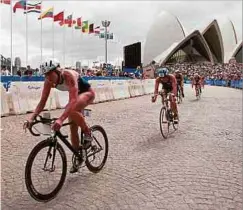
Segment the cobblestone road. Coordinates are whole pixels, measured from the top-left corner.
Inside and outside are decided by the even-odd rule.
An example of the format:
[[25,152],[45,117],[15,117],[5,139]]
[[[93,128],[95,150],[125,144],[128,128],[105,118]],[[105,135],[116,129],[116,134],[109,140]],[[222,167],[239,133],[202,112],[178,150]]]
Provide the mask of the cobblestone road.
[[[206,87],[201,100],[196,101],[191,89],[186,89],[186,98],[180,108],[180,130],[164,141],[160,133],[158,121],[160,106],[159,101],[155,104],[150,103],[150,95],[131,99],[93,105],[89,108],[93,109],[92,118],[88,119],[90,123],[100,124],[106,129],[109,139],[109,157],[105,167],[99,174],[93,174],[85,168],[78,174],[67,174],[65,185],[56,198],[48,203],[39,203],[32,199],[27,192],[24,181],[24,169],[26,160],[31,150],[40,139],[22,131],[22,124],[28,115],[14,116],[2,118],[1,163],[1,196],[2,209],[6,210],[13,209],[59,209],[94,210],[98,209],[113,210],[148,210],[163,209],[176,210],[199,209],[205,210],[209,209],[222,210],[231,209],[242,210],[242,129],[242,91],[238,90],[216,87]],[[62,110],[52,111],[52,116],[58,116]],[[71,165],[71,158],[69,153],[68,170]]]

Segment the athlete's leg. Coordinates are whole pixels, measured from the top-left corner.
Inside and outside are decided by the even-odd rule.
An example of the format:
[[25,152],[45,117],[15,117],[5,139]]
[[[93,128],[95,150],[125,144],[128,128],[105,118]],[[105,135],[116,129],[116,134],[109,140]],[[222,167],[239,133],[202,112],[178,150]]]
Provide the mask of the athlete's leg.
[[182,96],[184,99],[184,88],[183,84],[179,87],[181,87]]
[[[69,116],[69,120],[74,122],[74,124],[70,126],[71,134],[71,141],[74,148],[77,149],[79,146],[79,139],[78,128],[81,127],[83,132],[87,134],[88,133],[90,133],[89,129],[87,125],[81,112],[86,106],[92,103],[95,97],[94,91],[90,88],[91,89],[87,92],[83,93],[78,96],[78,100],[76,105],[74,111],[71,112]],[[75,164],[73,164],[70,170],[70,173],[74,173],[78,171],[79,166],[82,162],[83,161],[77,160],[78,162],[75,161]]]
[[165,89],[162,89],[161,93],[162,97],[162,104],[165,105],[164,103],[167,96],[167,93]]
[[[81,127],[82,131],[86,134],[89,134],[90,132],[88,127],[81,112],[85,107],[92,103],[95,97],[95,94],[93,90],[91,89],[90,91],[83,93],[78,96],[78,100],[74,111],[70,113],[70,117],[69,115],[70,120],[74,121],[77,126]],[[74,128],[71,127],[71,134],[72,140],[71,138],[72,143],[75,147],[78,146],[79,141],[78,130],[76,126],[72,127]]]
[[73,123],[70,125],[71,137],[72,146],[76,149],[78,149],[79,145],[79,141],[78,128],[79,128],[77,124],[74,122],[70,116],[69,117],[69,122],[73,121]]
[[178,114],[177,106],[176,101],[176,97],[171,95],[170,94],[171,107],[173,114],[174,112],[174,117],[177,118]]

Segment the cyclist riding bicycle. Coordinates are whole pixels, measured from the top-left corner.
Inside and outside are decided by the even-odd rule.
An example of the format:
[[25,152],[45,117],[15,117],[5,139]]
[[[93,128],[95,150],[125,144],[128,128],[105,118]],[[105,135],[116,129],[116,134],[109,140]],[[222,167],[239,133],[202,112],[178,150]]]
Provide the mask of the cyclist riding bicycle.
[[174,120],[177,121],[178,119],[178,113],[175,95],[177,94],[177,84],[175,76],[173,74],[169,74],[169,72],[167,68],[161,68],[157,70],[158,76],[155,81],[154,97],[152,99],[153,104],[156,101],[158,93],[159,84],[161,83],[162,85],[162,101],[164,104],[164,96],[165,98],[167,94],[170,94],[170,99],[172,112],[174,113]]
[[[95,97],[95,93],[88,82],[81,78],[77,72],[73,70],[69,69],[60,69],[60,63],[55,59],[49,59],[42,64],[41,68],[45,76],[44,87],[42,91],[41,99],[34,112],[29,119],[25,124],[25,127],[29,127],[34,120],[37,115],[44,109],[45,105],[51,90],[51,88],[55,88],[61,91],[69,91],[69,101],[66,106],[64,111],[60,117],[59,117],[52,126],[53,131],[58,131],[62,126],[63,122],[68,118],[73,122],[70,126],[71,134],[71,140],[73,148],[78,150],[79,146],[79,138],[78,129],[80,126],[84,134],[84,142],[89,145],[92,140],[91,132],[85,121],[83,116],[81,112],[84,108],[93,102]],[[70,170],[70,174],[78,171],[77,166],[73,165]]]
[[200,93],[202,93],[201,88],[202,79],[200,75],[197,73],[195,73],[192,79],[192,89],[195,84],[195,88],[197,88],[198,86]]
[[177,81],[177,88],[180,87],[182,96],[184,99],[184,88],[183,90],[184,83],[184,79],[182,73],[181,74],[180,70],[176,70],[175,73],[175,77]]

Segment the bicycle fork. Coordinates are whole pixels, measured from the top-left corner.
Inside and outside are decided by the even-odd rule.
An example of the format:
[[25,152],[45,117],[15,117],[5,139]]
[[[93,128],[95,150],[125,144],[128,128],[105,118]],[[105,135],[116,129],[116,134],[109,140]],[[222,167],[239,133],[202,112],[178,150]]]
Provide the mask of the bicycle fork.
[[[52,172],[55,171],[55,165],[54,165],[56,153],[57,145],[57,139],[52,137],[50,139],[52,140],[51,145],[49,147],[46,158],[44,165],[44,166],[43,170],[46,171]],[[46,166],[47,164],[47,162],[49,158],[52,158],[52,162],[51,167],[49,170]],[[53,147],[53,155],[51,154],[51,150]]]

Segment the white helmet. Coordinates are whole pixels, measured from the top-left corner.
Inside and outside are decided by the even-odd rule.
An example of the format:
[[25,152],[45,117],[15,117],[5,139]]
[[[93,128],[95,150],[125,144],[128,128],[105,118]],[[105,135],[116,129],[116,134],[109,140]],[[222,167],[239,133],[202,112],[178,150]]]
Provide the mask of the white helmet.
[[51,71],[57,69],[55,68],[60,67],[60,63],[57,59],[53,58],[50,58],[48,59],[41,64],[42,75],[43,74],[45,74]]

